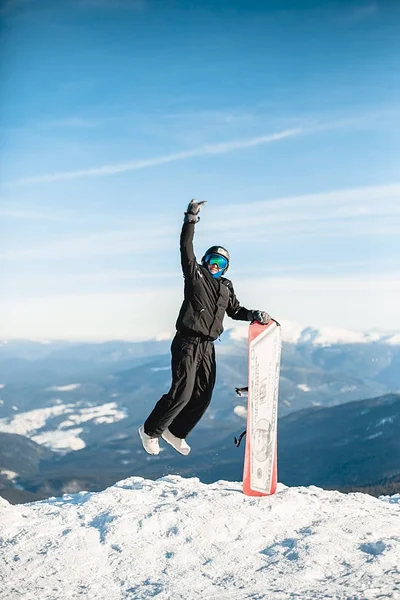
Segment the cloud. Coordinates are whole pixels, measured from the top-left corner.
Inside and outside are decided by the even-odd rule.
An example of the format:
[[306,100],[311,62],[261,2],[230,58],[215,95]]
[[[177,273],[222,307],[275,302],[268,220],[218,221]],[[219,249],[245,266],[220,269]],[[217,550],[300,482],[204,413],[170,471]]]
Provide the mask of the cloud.
[[[49,295],[41,295],[34,298],[24,297],[19,301],[0,300],[0,328],[3,338],[77,339],[146,339],[157,336],[161,331],[173,331],[177,312],[182,300],[182,289],[173,282],[172,286],[165,285],[154,289],[137,289],[122,293],[77,293]],[[356,276],[311,277],[307,276],[235,278],[235,288],[245,306],[263,308],[279,320],[306,323],[314,327],[328,326],[364,330],[377,329],[391,331],[400,330],[400,277],[398,272],[390,275],[370,277]],[[143,319],[144,312],[153,315],[151,319]],[[227,319],[226,328],[234,323]],[[160,311],[160,297],[163,301]]]
[[0,252],[0,260],[32,259],[37,260],[56,260],[70,258],[79,258],[93,256],[120,255],[136,253],[142,250],[144,245],[148,246],[148,240],[152,240],[151,250],[155,252],[164,249],[173,244],[175,245],[175,240],[171,240],[171,232],[160,226],[149,229],[144,228],[142,222],[131,228],[115,231],[107,231],[100,233],[92,233],[77,237],[67,237],[41,245],[37,244],[33,247],[10,249]]
[[351,236],[364,235],[377,236],[387,234],[400,234],[400,183],[386,185],[354,188],[305,195],[284,197],[236,205],[230,207],[230,218],[226,218],[226,209],[220,207],[213,209],[213,219],[205,226],[210,230],[219,230],[219,223],[224,217],[224,230],[233,240],[240,233],[242,241],[248,231],[253,241],[260,235],[265,237],[265,231],[268,230],[268,237],[289,235],[296,237],[330,235],[347,235]]
[[[295,240],[322,238],[326,240],[338,236],[353,238],[364,236],[371,238],[391,235],[400,237],[400,183],[386,185],[354,188],[270,199],[229,206],[229,216],[226,215],[226,206],[214,206],[210,204],[204,209],[208,214],[196,236],[196,245],[200,247],[207,244],[210,238],[221,234],[221,222],[224,222],[224,241],[233,247],[239,242],[251,241],[253,246],[257,243],[265,247],[277,238]],[[65,238],[32,247],[8,249],[0,253],[0,260],[30,259],[35,260],[57,260],[65,258],[131,254],[140,252],[147,240],[152,240],[151,252],[157,253],[172,250],[176,247],[176,239],[179,234],[177,222],[171,219],[170,213],[163,215],[159,212],[159,220],[163,225],[154,225],[151,215],[126,215],[127,222],[132,219],[132,227]]]
[[146,168],[168,163],[202,156],[224,154],[235,150],[257,146],[277,141],[302,134],[304,130],[298,128],[285,130],[277,133],[252,138],[206,145],[181,152],[169,154],[149,159],[138,160],[120,164],[110,164],[82,170],[62,172],[42,175],[21,179],[11,183],[15,185],[24,185],[28,184],[52,182],[62,180],[69,180],[84,177],[88,177],[109,175]]
[[378,5],[375,3],[369,3],[354,9],[352,16],[354,20],[360,20],[369,18],[377,14],[379,9]]
[[39,124],[35,127],[42,129],[59,128],[94,128],[99,126],[100,121],[91,120],[78,117],[71,117],[63,119],[45,121]]
[[[0,298],[0,328],[3,338],[12,338],[89,339],[144,339],[166,330],[173,331],[177,307],[181,299],[181,288],[176,286],[169,288],[164,286],[157,289],[132,291],[125,293],[86,294],[82,293],[31,297],[7,303]],[[160,300],[162,296],[163,311],[160,311]],[[151,320],[144,318],[146,314],[152,315]]]
[[[305,126],[296,126],[274,133],[250,138],[238,139],[226,142],[202,145],[183,151],[145,159],[134,160],[123,163],[113,163],[71,171],[65,171],[50,173],[23,178],[5,183],[10,186],[21,186],[29,184],[46,183],[90,177],[104,176],[133,171],[198,157],[225,154],[237,150],[260,146],[266,144],[297,136],[321,133],[339,129],[369,126],[376,120],[393,113],[396,117],[399,110],[386,107],[385,111],[368,113],[330,121],[309,123]],[[101,125],[103,121],[73,117],[41,123],[39,127],[89,128]],[[189,113],[189,117],[194,119],[198,123],[204,115],[209,115],[214,120],[217,115],[220,122],[224,113],[228,119],[251,119],[251,113],[237,112],[215,113],[206,111],[197,115]],[[212,129],[216,129],[215,122]],[[160,127],[158,123],[157,127],[158,131]],[[173,119],[177,116],[172,114]]]
[[36,209],[20,207],[14,207],[9,204],[0,204],[0,217],[11,219],[22,220],[44,221],[65,222],[76,223],[85,221],[84,219],[77,217],[73,217],[69,215],[62,215],[46,212],[40,209]]
[[[109,269],[92,270],[76,273],[72,271],[66,272],[57,267],[50,272],[31,268],[24,273],[19,269],[3,275],[3,285],[8,297],[26,297],[45,296],[53,293],[70,295],[73,291],[79,295],[87,293],[97,293],[101,295],[107,290],[112,289],[116,294],[128,290],[137,290],[158,292],[159,286],[174,286],[178,290],[182,281],[182,275],[177,260],[172,267],[161,269],[159,265],[145,270],[113,268]],[[392,286],[398,288],[400,262],[395,260],[385,263],[387,271],[382,274],[382,261],[377,260],[339,261],[329,263],[316,261],[305,263],[279,264],[256,266],[243,268],[236,265],[232,274],[235,284],[246,290],[254,278],[270,281],[282,289],[285,285],[298,286],[304,276],[315,285],[317,279],[321,282],[319,290],[326,288],[331,276],[336,278],[339,271],[345,282],[356,277],[353,287],[367,286],[373,275],[376,286],[388,285],[387,281],[392,281]],[[346,290],[350,286],[346,282]]]

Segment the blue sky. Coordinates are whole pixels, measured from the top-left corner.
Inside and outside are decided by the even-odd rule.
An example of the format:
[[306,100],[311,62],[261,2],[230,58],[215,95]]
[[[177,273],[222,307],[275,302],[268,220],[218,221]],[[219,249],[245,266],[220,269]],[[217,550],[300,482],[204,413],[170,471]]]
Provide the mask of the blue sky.
[[278,318],[316,326],[400,330],[400,66],[399,5],[394,2],[240,1],[64,0],[5,0],[0,9],[2,19],[0,117],[1,136],[0,261],[2,283],[0,330],[3,337],[35,337],[75,339],[142,338],[172,331],[182,295],[182,278],[179,267],[178,240],[183,211],[191,197],[209,200],[196,231],[196,248],[199,259],[205,247],[216,243],[228,246],[232,256],[230,274],[240,301],[250,308],[264,308]]

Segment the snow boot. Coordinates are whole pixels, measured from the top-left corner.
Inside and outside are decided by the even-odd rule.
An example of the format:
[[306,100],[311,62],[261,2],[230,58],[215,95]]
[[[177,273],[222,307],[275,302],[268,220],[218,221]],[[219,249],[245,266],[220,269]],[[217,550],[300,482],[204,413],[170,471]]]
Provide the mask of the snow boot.
[[149,454],[153,455],[157,455],[160,453],[160,449],[158,439],[158,437],[152,437],[148,435],[144,432],[144,427],[142,426],[138,428],[138,433],[141,439],[144,450]]
[[171,433],[168,428],[161,433],[162,438],[173,447],[176,451],[185,456],[189,454],[191,449],[187,443],[185,439],[178,438]]

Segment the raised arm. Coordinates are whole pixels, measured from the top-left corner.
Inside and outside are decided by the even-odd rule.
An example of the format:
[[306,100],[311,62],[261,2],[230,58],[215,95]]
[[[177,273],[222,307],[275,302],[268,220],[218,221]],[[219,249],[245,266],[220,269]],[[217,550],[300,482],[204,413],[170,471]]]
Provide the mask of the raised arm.
[[193,199],[189,204],[185,215],[180,238],[180,249],[182,270],[185,278],[190,278],[192,275],[196,266],[196,258],[194,253],[193,242],[195,225],[199,220],[198,214],[202,205],[206,203],[205,201],[198,202]]

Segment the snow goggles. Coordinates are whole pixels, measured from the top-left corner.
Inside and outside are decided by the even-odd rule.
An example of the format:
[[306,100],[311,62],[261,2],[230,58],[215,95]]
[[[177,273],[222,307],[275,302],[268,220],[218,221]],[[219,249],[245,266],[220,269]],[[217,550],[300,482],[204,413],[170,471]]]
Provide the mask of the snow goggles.
[[218,270],[223,270],[227,268],[228,264],[228,260],[224,257],[222,255],[216,254],[210,254],[205,257],[205,262],[209,264],[210,265],[215,265],[220,269]]

